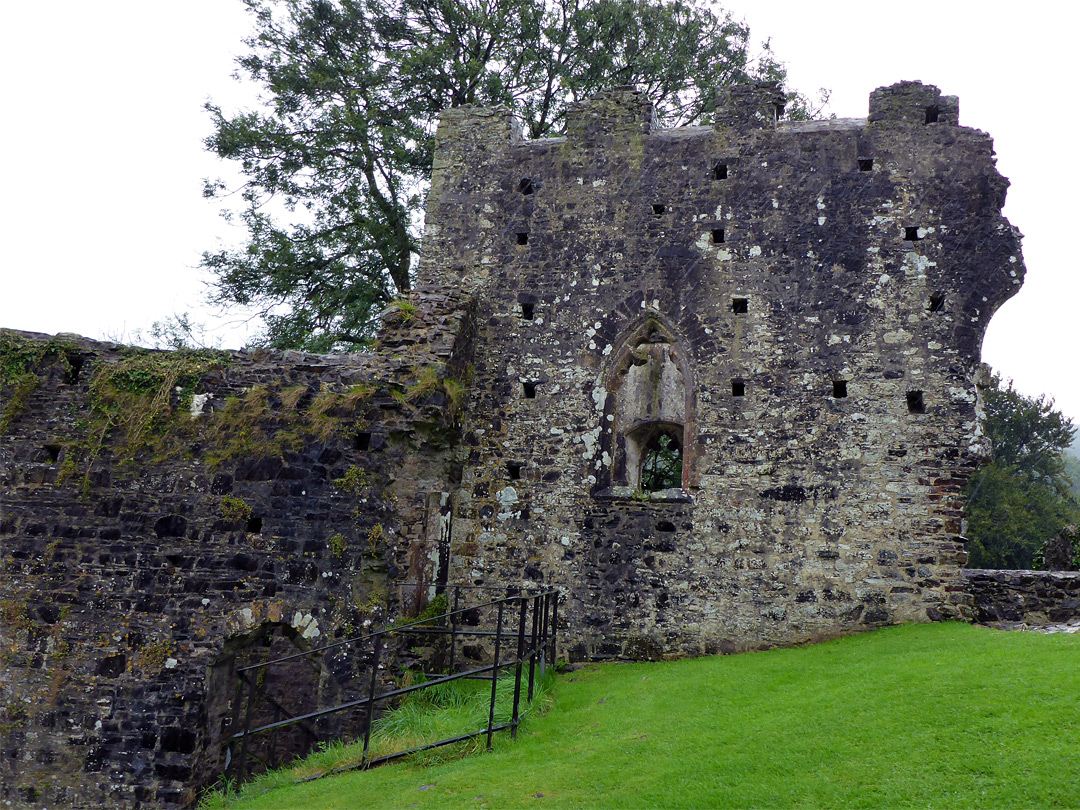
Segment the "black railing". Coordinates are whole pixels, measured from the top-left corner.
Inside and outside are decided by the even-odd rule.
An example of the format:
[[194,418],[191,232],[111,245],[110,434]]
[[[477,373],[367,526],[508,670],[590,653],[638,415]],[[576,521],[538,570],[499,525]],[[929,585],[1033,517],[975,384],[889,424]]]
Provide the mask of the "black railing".
[[[558,595],[554,590],[530,591],[447,585],[438,589],[450,595],[450,609],[441,614],[238,669],[232,708],[231,726],[223,741],[226,777],[238,786],[252,773],[252,758],[267,768],[276,766],[277,735],[289,728],[302,735],[302,748],[309,752],[320,741],[345,738],[363,739],[362,757],[356,764],[336,769],[333,773],[378,765],[407,755],[482,736],[490,750],[494,733],[508,729],[515,739],[520,721],[520,702],[525,675],[527,702],[533,699],[535,683],[555,657]],[[481,678],[491,680],[490,702],[486,727],[450,738],[375,757],[368,755],[377,707],[417,691],[464,678]],[[355,675],[343,692],[357,695],[332,705],[294,713],[267,694],[267,684],[277,669],[287,677],[297,664],[314,663],[325,673],[329,655]],[[380,692],[379,675],[389,638],[406,634],[420,634],[444,638],[448,643],[446,674],[428,674],[429,680],[407,686],[391,686]],[[462,639],[479,637],[491,643],[491,663],[455,671],[459,664],[457,649]],[[513,667],[514,687],[511,720],[495,724],[496,690],[501,671]],[[486,590],[511,591],[508,595],[471,605],[468,595]],[[320,730],[320,724],[349,712],[352,718]],[[513,655],[506,656],[505,641],[517,642]],[[366,674],[366,682],[357,689],[354,681]],[[421,589],[429,585],[407,585]]]

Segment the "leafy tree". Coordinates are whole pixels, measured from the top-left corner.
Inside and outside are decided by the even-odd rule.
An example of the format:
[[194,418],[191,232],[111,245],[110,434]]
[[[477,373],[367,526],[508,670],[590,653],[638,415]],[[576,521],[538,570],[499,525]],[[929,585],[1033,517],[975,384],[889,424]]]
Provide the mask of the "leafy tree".
[[1071,421],[1054,408],[1053,400],[1045,397],[1029,398],[1014,389],[1011,382],[1003,388],[999,375],[994,375],[991,386],[985,391],[985,429],[992,443],[992,461],[980,468],[969,483],[966,494],[967,502],[969,563],[970,567],[1024,569],[1033,567],[1043,545],[1066,525],[1080,522],[1080,505],[1070,492],[1070,481],[1066,473],[1064,454],[1077,432]]
[[676,439],[665,433],[660,433],[649,441],[646,445],[640,473],[640,488],[646,492],[654,492],[682,486],[682,458],[681,447]]
[[[215,129],[206,146],[223,158],[237,162],[244,178],[239,215],[248,233],[243,248],[204,253],[202,264],[216,277],[216,302],[259,307],[266,324],[265,342],[277,346],[326,350],[363,344],[371,334],[374,315],[410,286],[413,260],[418,249],[422,203],[431,168],[433,131],[440,110],[466,104],[508,104],[520,115],[531,138],[560,132],[568,105],[610,86],[635,84],[651,95],[661,122],[674,126],[698,122],[709,112],[715,87],[750,78],[784,81],[785,71],[765,43],[761,57],[752,58],[748,27],[699,0],[244,0],[256,26],[239,69],[262,89],[263,110],[230,114],[209,103]],[[220,181],[208,181],[203,194],[214,199],[233,193]],[[806,114],[806,100],[792,94],[796,113]]]
[[1064,457],[1065,461],[1065,472],[1071,483],[1071,494],[1078,500],[1080,500],[1080,438],[1073,443],[1069,451],[1067,451]]

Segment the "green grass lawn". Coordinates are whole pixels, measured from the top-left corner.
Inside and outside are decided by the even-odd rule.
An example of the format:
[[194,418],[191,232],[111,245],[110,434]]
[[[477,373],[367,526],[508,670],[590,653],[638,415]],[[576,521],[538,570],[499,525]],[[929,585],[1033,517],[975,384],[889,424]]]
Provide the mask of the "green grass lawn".
[[558,678],[551,710],[524,726],[516,744],[503,735],[494,751],[428,767],[403,763],[276,789],[226,805],[230,808],[298,808],[723,807],[1080,807],[1080,636],[995,631],[955,623],[895,627],[801,648],[663,663],[593,666]]

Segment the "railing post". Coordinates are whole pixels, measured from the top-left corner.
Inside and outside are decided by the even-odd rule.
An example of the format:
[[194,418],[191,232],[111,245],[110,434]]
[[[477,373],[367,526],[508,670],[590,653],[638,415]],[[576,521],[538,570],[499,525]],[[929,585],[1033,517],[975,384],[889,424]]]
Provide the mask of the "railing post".
[[542,598],[540,594],[535,594],[530,598],[532,605],[532,627],[529,651],[528,699],[531,704],[533,698],[534,690],[535,670],[536,658],[538,653],[539,639],[539,622],[540,606]]
[[453,604],[451,614],[451,632],[448,674],[454,674],[456,640],[457,628],[457,612],[459,608],[460,586],[456,584],[453,591]]
[[540,675],[543,676],[546,670],[546,661],[548,630],[548,606],[550,597],[550,593],[545,593],[542,598],[541,609],[540,646],[539,654],[540,660]]
[[371,669],[371,674],[367,707],[367,711],[362,758],[362,763],[366,764],[368,760],[368,754],[373,720],[378,668],[381,647],[382,635],[377,635],[374,641]]
[[556,657],[557,633],[558,601],[559,595],[557,591],[552,591],[551,595],[552,607],[552,615],[550,631],[550,644],[551,646],[549,660],[551,666],[554,666]]
[[515,669],[515,680],[512,713],[511,737],[516,740],[519,721],[519,709],[525,640],[527,597],[521,594],[518,598],[520,602],[518,634],[517,661]]
[[497,681],[498,675],[501,638],[505,600],[500,600],[498,603],[496,636],[492,674],[492,682],[490,699],[486,749],[491,751],[493,732]]

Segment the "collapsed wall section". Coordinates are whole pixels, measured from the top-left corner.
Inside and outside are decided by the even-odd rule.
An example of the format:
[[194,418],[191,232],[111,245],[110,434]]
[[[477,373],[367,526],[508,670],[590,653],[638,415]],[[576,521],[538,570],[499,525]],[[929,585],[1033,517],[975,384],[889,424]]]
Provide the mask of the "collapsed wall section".
[[451,578],[478,584],[521,580],[559,585],[566,595],[565,632],[574,657],[649,657],[747,649],[805,641],[884,623],[968,616],[970,598],[963,591],[962,487],[986,447],[978,423],[979,346],[991,313],[1019,288],[1023,274],[1018,234],[1000,214],[1008,182],[996,171],[990,137],[958,124],[958,103],[932,87],[911,81],[873,92],[868,119],[777,123],[777,88],[759,85],[720,93],[714,126],[664,130],[653,125],[648,98],[627,88],[600,95],[570,111],[566,138],[523,141],[508,111],[461,109],[446,112],[440,126],[420,276],[426,282],[475,291],[480,302],[474,397],[463,438],[469,461],[454,499]]
[[[0,522],[0,652],[4,673],[0,686],[0,798],[18,807],[188,807],[222,770],[220,741],[232,728],[236,668],[374,630],[399,609],[394,583],[410,578],[431,581],[438,575],[441,492],[458,477],[451,452],[461,401],[457,378],[472,348],[472,304],[464,296],[421,289],[409,305],[388,311],[383,350],[369,355],[318,356],[296,352],[150,352],[72,337],[3,332],[2,515]],[[314,667],[305,660],[266,685],[266,704],[294,714],[339,702],[361,683],[362,660],[336,653]],[[286,730],[263,755],[285,762],[312,747],[313,739]],[[350,732],[349,722],[331,718],[315,729],[323,739]]]

